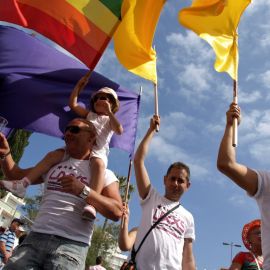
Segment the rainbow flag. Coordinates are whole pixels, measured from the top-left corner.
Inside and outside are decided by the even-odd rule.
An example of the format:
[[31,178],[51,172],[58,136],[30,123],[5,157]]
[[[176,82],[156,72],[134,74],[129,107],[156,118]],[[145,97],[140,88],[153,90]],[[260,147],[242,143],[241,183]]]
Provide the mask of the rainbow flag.
[[120,21],[122,0],[55,0],[51,1],[47,0],[0,0],[0,21],[3,21],[16,24],[33,30],[52,40],[75,56],[91,69],[94,69],[99,60],[111,39]]

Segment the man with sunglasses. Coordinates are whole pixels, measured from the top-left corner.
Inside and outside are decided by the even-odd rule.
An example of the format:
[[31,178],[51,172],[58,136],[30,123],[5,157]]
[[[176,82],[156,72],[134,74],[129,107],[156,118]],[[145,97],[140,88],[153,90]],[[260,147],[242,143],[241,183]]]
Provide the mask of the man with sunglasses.
[[[32,230],[9,260],[4,269],[28,269],[67,269],[82,270],[85,266],[85,261],[93,230],[94,221],[81,219],[81,214],[83,207],[87,204],[92,204],[101,214],[110,219],[117,220],[122,216],[122,205],[117,180],[115,176],[112,172],[107,170],[105,176],[105,182],[102,194],[99,194],[88,187],[90,179],[89,158],[93,144],[95,143],[95,130],[92,124],[83,119],[74,119],[68,125],[65,132],[65,141],[66,145],[65,149],[56,150],[62,153],[62,162],[54,166],[44,175],[45,189],[38,215],[32,227]],[[10,153],[9,145],[3,134],[0,134],[0,154],[1,160],[0,165],[6,176],[10,179],[17,179],[26,175],[32,169],[21,169],[14,162]]]
[[[134,157],[134,166],[138,190],[141,199],[142,215],[141,224],[139,225],[134,246],[135,252],[138,251],[136,255],[135,261],[139,270],[152,269],[189,270],[195,270],[195,261],[192,248],[195,237],[194,221],[192,214],[179,204],[180,199],[190,186],[190,171],[188,166],[180,162],[176,162],[170,165],[164,178],[165,193],[162,197],[154,188],[151,183],[145,164],[145,159],[148,152],[150,142],[155,133],[156,125],[159,125],[160,121],[159,117],[155,115],[150,122],[150,126],[139,146]],[[153,228],[139,249],[140,245],[151,226],[162,218],[164,217],[155,228]],[[165,218],[164,215],[170,211],[171,211]]]

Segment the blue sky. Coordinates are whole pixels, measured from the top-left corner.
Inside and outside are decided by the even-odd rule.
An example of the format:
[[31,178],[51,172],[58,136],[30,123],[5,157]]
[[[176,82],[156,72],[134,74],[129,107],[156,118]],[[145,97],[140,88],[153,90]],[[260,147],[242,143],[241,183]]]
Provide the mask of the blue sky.
[[[154,43],[158,55],[159,109],[161,120],[160,132],[156,134],[152,142],[146,163],[152,183],[163,194],[163,177],[169,164],[180,159],[191,167],[191,187],[181,200],[183,205],[194,214],[196,228],[196,240],[194,244],[194,252],[198,270],[215,270],[221,267],[228,267],[230,263],[230,246],[222,246],[222,242],[232,242],[242,245],[241,232],[243,225],[251,220],[260,217],[255,201],[223,175],[216,170],[216,159],[220,140],[223,134],[225,122],[225,113],[232,100],[232,81],[226,73],[216,73],[213,67],[215,58],[211,47],[192,32],[178,25],[178,12],[182,7],[190,5],[191,1],[181,1],[171,0],[166,3],[157,28]],[[243,118],[239,130],[239,144],[237,150],[238,160],[252,168],[267,169],[269,165],[270,136],[270,110],[269,106],[270,94],[270,60],[268,56],[270,47],[269,31],[270,0],[255,0],[247,9],[243,15],[239,27],[239,51],[240,55],[239,74],[239,104],[242,109]],[[137,93],[142,84],[143,89],[137,138],[138,144],[148,127],[150,118],[154,111],[154,101],[152,84],[126,71],[118,62],[115,55],[111,44],[95,70]],[[38,134],[33,134],[21,162],[22,167],[32,166],[48,151],[63,145],[61,140]],[[128,168],[128,154],[113,148],[109,158],[109,168],[118,174],[126,176]],[[137,191],[130,201],[131,215],[130,227],[138,226],[140,217],[140,208]],[[31,195],[38,190],[31,188],[27,194]],[[245,248],[233,248],[233,254]],[[135,184],[133,171],[131,182]]]

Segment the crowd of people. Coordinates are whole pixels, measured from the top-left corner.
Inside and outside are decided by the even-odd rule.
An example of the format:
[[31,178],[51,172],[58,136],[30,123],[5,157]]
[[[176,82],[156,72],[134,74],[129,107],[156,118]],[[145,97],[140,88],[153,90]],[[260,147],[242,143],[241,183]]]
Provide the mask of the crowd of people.
[[[91,100],[95,115],[90,117],[91,112],[78,106],[76,97],[87,82],[87,75],[76,85],[71,97],[71,107],[82,117],[71,120],[66,127],[64,135],[65,147],[51,152],[33,168],[24,169],[15,164],[5,135],[0,134],[0,162],[1,168],[7,179],[0,182],[6,189],[22,197],[29,184],[44,182],[45,188],[39,212],[29,233],[15,250],[11,249],[9,243],[14,242],[16,227],[21,227],[17,219],[12,222],[7,235],[12,235],[11,240],[4,241],[4,236],[0,238],[0,251],[3,270],[22,269],[85,269],[85,262],[93,231],[96,211],[113,221],[123,220],[119,235],[119,247],[124,251],[130,251],[130,260],[120,269],[140,269],[195,270],[196,266],[193,248],[195,237],[195,227],[193,215],[181,205],[181,197],[191,188],[190,169],[186,164],[178,161],[171,164],[162,180],[164,184],[164,195],[159,194],[153,185],[145,163],[151,141],[156,132],[156,126],[160,124],[160,118],[156,115],[151,118],[149,126],[144,137],[137,148],[134,158],[134,167],[138,192],[141,199],[141,224],[129,231],[129,209],[127,204],[123,204],[120,196],[118,178],[107,168],[108,145],[113,131],[120,135],[124,130],[114,115],[119,106],[116,93],[111,88],[102,88],[93,95]],[[258,269],[270,270],[270,216],[269,212],[270,198],[270,177],[268,172],[252,170],[236,161],[235,149],[232,145],[233,123],[235,117],[240,125],[241,113],[239,106],[233,103],[228,110],[225,131],[220,146],[217,163],[218,169],[257,200],[261,214],[261,219],[250,222],[244,226],[242,234],[243,241],[248,251],[237,254],[229,270]],[[88,269],[104,269],[102,258],[97,256],[96,265]],[[104,124],[109,131],[104,136]],[[104,137],[102,143],[98,142],[100,137]]]
[[6,263],[9,258],[12,254],[15,248],[19,245],[20,245],[26,235],[25,228],[23,227],[24,223],[23,221],[17,218],[14,218],[11,222],[9,228],[8,228],[1,232],[0,239],[0,268],[1,270]]

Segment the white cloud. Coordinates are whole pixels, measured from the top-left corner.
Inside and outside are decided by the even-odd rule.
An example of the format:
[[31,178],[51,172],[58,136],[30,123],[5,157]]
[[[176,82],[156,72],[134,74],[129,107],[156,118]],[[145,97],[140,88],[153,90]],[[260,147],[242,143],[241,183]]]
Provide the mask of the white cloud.
[[252,110],[251,113],[248,114],[244,116],[245,122],[243,126],[244,129],[249,130],[254,130],[259,138],[264,138],[265,136],[269,136],[270,132],[270,110],[261,110],[263,111],[256,110]]
[[[183,113],[179,112],[172,112],[167,115],[162,117],[161,122],[160,130],[154,137],[151,142],[148,156],[155,159],[160,163],[166,165],[179,160],[189,165],[191,169],[192,177],[194,178],[201,179],[209,175],[208,166],[208,162],[205,158],[202,160],[189,150],[188,153],[183,147],[187,146],[184,144],[182,148],[178,146],[179,142],[184,142],[186,138],[196,135],[191,130],[189,126],[193,125],[193,117],[188,116]],[[140,118],[139,133],[139,137],[145,136],[144,135],[146,131],[149,126],[150,116]],[[137,143],[141,141],[141,138],[139,138]]]
[[223,124],[210,124],[206,126],[207,131],[210,133],[216,133],[214,134],[218,133],[221,133],[224,129],[225,123]]
[[243,115],[242,123],[239,128],[239,131],[241,139],[241,144],[245,146],[247,151],[250,153],[252,158],[256,159],[258,163],[264,166],[270,164],[269,160],[270,144],[270,110],[263,110],[261,111],[257,110],[253,110]]
[[246,137],[246,134],[250,134],[254,133],[256,136],[256,137],[260,136],[259,137],[264,136],[258,132],[258,126],[260,122],[260,121],[263,117],[263,114],[265,114],[265,112],[261,112],[257,110],[253,110],[249,112],[242,112],[243,120],[242,118],[241,124],[239,129]]
[[262,98],[261,92],[260,92],[256,90],[252,91],[251,91],[247,93],[244,91],[240,91],[239,96],[239,101],[241,101],[241,104],[253,103],[257,101]]
[[260,27],[263,31],[261,35],[261,40],[260,38],[259,43],[261,46],[262,47],[266,49],[270,46],[270,39],[269,35],[270,25],[268,24],[264,25],[261,25]]
[[268,110],[269,111],[264,111],[264,112],[261,119],[260,120],[260,121],[257,126],[257,131],[261,138],[262,137],[269,137],[270,135],[270,120],[269,122],[270,118],[269,119],[270,115],[270,111]]
[[192,122],[194,120],[193,117],[188,116],[181,112],[171,112],[171,113],[165,116],[161,119],[163,121],[161,122],[162,126],[161,131],[160,131],[162,136],[167,139],[175,141],[180,141],[188,136],[191,136],[190,131],[188,127]]
[[158,137],[154,137],[153,141],[151,143],[150,149],[149,156],[155,157],[160,163],[165,164],[167,165],[176,161],[181,161],[185,163],[189,166],[191,170],[192,178],[197,179],[201,179],[207,176],[209,173],[207,169],[207,166],[204,166],[205,162],[201,162],[198,160],[194,158],[188,153],[187,153],[181,148],[172,143],[170,143],[160,136]]
[[178,33],[171,33],[165,38],[170,47],[170,55],[171,59],[175,66],[179,66],[184,62],[190,62],[191,58],[195,63],[208,63],[214,58],[214,54],[211,49],[206,43],[206,42],[201,39],[195,34],[191,31],[185,31],[185,35]]
[[261,81],[266,88],[270,88],[270,70],[265,71],[262,75],[261,73],[260,77]]
[[266,140],[261,140],[258,142],[257,143],[254,139],[254,143],[250,146],[250,152],[253,158],[254,158],[259,162],[265,166],[266,165],[270,165],[269,157],[270,149],[270,140],[268,139]]
[[211,91],[211,87],[210,84],[213,78],[211,74],[208,69],[202,66],[200,66],[192,64],[189,64],[185,65],[184,70],[180,72],[178,77],[177,78],[178,81],[181,88],[181,93],[183,94],[187,97],[196,97],[196,99],[201,99],[206,97],[207,93]]
[[258,214],[258,210],[256,204],[255,204],[253,199],[250,198],[245,194],[241,195],[232,195],[232,196],[228,198],[229,203],[234,207],[246,209],[250,209],[248,210],[256,215]]
[[253,0],[249,6],[247,7],[246,12],[249,15],[251,15],[255,13],[258,13],[264,11],[268,11],[266,10],[270,8],[270,0]]
[[130,73],[127,72],[119,63],[115,55],[113,48],[107,48],[104,53],[98,64],[96,68],[96,71],[110,78],[114,81],[116,82],[123,83],[133,78],[130,77]]
[[[194,135],[195,134],[191,132],[190,126],[192,126],[194,121],[194,118],[185,114],[181,112],[171,112],[165,115],[162,115],[161,119],[160,130],[157,136],[164,138],[164,140],[167,140],[176,143],[180,141],[185,138],[190,137]],[[149,126],[151,116],[145,116],[147,117],[142,117],[140,118],[139,127],[139,133],[141,137],[142,137],[148,128]]]
[[243,132],[249,131],[254,133],[256,136],[257,140],[262,139],[269,137],[270,133],[270,110],[261,110],[263,111],[256,110],[252,110],[251,112],[244,115],[243,128]]

